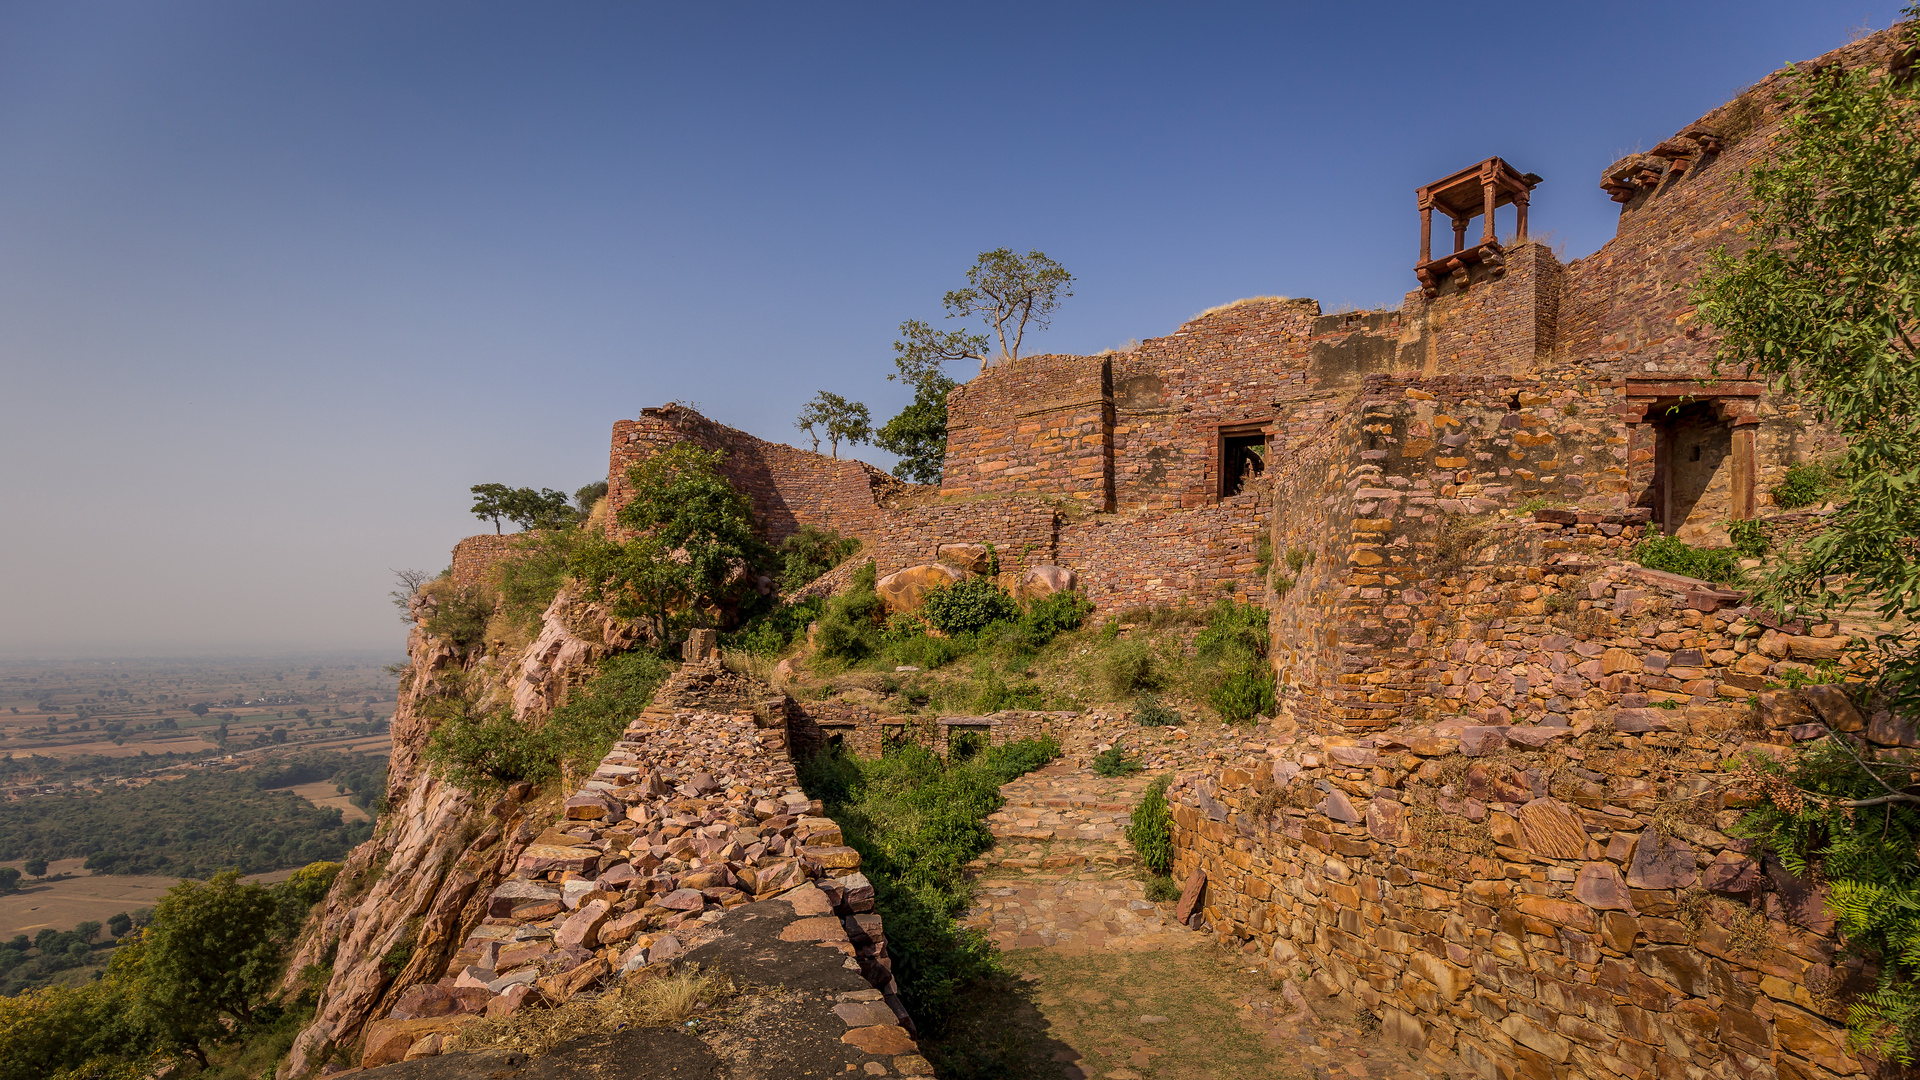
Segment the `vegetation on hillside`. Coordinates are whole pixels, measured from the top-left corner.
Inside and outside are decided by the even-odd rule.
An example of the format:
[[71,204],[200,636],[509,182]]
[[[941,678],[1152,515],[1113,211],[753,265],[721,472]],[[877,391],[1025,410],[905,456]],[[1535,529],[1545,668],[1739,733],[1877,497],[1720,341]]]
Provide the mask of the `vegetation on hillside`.
[[[1874,608],[1887,623],[1905,628],[1876,640],[1877,682],[1852,691],[1910,717],[1920,714],[1920,502],[1920,348],[1912,331],[1920,301],[1920,89],[1911,79],[1834,66],[1794,74],[1785,93],[1786,119],[1777,154],[1748,174],[1754,205],[1750,247],[1719,254],[1695,291],[1701,313],[1724,338],[1719,359],[1806,397],[1846,447],[1835,461],[1791,474],[1774,496],[1784,506],[1830,498],[1839,508],[1823,529],[1761,580],[1759,600],[1787,612],[1820,616],[1855,607]],[[1741,763],[1742,779],[1762,800],[1739,827],[1792,870],[1825,880],[1847,948],[1877,967],[1877,984],[1864,993],[1843,992],[1854,1047],[1909,1065],[1920,1053],[1920,795],[1913,794],[1920,772],[1912,758],[1860,748],[1834,736],[1786,763],[1751,756]],[[1808,987],[1823,995],[1843,988]]]
[[999,786],[1056,758],[1060,748],[1052,739],[1030,739],[943,760],[916,744],[893,747],[878,761],[863,760],[835,749],[803,764],[801,782],[841,827],[845,842],[862,853],[861,869],[873,883],[903,999],[928,1038],[925,1044],[951,1075],[978,1075],[984,1064],[969,1046],[945,1046],[940,1039],[963,999],[1003,977],[990,942],[954,922],[973,896],[965,865],[993,843],[984,819],[1003,803]]
[[183,880],[154,907],[150,922],[117,947],[102,978],[77,987],[51,986],[0,999],[0,1080],[45,1080],[49,1078],[133,1080],[163,1067],[184,1065],[205,1077],[236,1080],[270,1070],[308,1018],[328,972],[318,967],[303,973],[302,990],[287,1000],[274,994],[285,959],[313,904],[324,896],[339,864],[311,865],[276,887],[245,883],[230,869],[203,882]]

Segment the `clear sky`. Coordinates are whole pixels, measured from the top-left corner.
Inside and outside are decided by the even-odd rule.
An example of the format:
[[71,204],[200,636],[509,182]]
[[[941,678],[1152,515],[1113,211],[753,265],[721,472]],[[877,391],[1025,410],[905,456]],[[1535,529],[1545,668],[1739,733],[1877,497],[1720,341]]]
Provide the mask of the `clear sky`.
[[1251,294],[1314,296],[1326,307],[1392,305],[1414,284],[1415,186],[1496,153],[1542,177],[1531,220],[1581,257],[1610,238],[1618,209],[1596,186],[1605,164],[1654,144],[1787,61],[1812,57],[1896,16],[1886,0],[1647,4],[766,4],[228,3],[52,1],[0,8],[0,657],[400,647],[404,632],[385,600],[392,567],[443,568],[453,542],[482,528],[466,511],[475,482],[571,489],[604,475],[610,424],[676,399],[765,438],[803,444],[790,419],[818,388],[865,400],[883,420],[908,399],[885,375],[898,322],[928,318],[981,250],[1041,248],[1077,275],[1076,293],[1032,351],[1089,352],[1168,332],[1201,309]]

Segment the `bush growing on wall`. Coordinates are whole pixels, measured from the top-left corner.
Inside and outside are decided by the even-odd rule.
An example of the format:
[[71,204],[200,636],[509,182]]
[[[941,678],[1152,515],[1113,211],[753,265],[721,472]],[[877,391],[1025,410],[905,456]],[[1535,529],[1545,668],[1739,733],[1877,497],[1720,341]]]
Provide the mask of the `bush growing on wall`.
[[1648,536],[1635,545],[1632,554],[1634,559],[1645,567],[1721,584],[1736,584],[1744,577],[1738,565],[1739,553],[1732,549],[1696,549],[1673,536]]
[[1222,718],[1229,722],[1243,722],[1275,712],[1274,675],[1266,659],[1269,639],[1268,613],[1262,606],[1222,597],[1209,612],[1207,625],[1196,638],[1196,660],[1189,679]]

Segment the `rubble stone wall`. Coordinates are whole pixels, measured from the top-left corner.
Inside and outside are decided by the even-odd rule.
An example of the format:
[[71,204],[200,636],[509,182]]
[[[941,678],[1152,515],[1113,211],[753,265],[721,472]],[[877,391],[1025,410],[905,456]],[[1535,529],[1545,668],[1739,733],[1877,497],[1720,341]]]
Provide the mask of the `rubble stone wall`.
[[937,549],[944,544],[994,544],[1003,571],[1023,571],[1030,566],[1055,562],[1059,517],[1053,504],[1036,498],[1002,497],[960,500],[891,510],[876,520],[867,552],[875,561],[877,573],[883,576],[908,566],[936,561]]
[[626,474],[629,467],[674,443],[686,441],[708,450],[726,451],[720,468],[735,487],[747,495],[770,543],[777,543],[806,525],[835,529],[846,536],[870,537],[879,518],[881,499],[906,485],[861,461],[834,458],[766,441],[713,421],[682,406],[643,409],[640,419],[619,421],[614,424],[609,464],[608,528],[617,535],[616,514],[633,496]]
[[1002,493],[1036,494],[1066,499],[1099,511],[1112,508],[1112,371],[1107,357],[1042,355],[1001,364],[953,390],[948,396],[949,430],[941,491],[947,497]]
[[1258,563],[1259,543],[1267,527],[1271,497],[1263,483],[1252,490],[1194,510],[1146,510],[1120,515],[1102,515],[1061,527],[1058,562],[1075,570],[1081,590],[1102,610],[1177,602],[1186,598],[1204,600],[1224,593],[1257,602],[1265,595]]
[[[1522,244],[1506,253],[1503,276],[1481,279],[1462,292],[1449,280],[1442,285],[1439,295],[1428,302],[1417,292],[1408,295],[1431,336],[1430,350],[1436,361],[1443,357],[1447,374],[1510,374],[1529,370],[1540,364],[1555,345],[1558,312],[1565,271],[1555,257],[1541,242]],[[1438,374],[1437,361],[1430,374]]]
[[512,553],[515,535],[482,534],[466,538],[455,545],[451,559],[451,578],[456,585],[467,587],[485,582],[494,567]]

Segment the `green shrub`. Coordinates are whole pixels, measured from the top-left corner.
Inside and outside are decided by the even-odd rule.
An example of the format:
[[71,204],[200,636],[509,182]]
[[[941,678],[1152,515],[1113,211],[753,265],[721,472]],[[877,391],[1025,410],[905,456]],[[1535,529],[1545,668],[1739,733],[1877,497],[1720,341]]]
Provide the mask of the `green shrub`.
[[1855,1000],[1848,1011],[1849,1042],[1854,1048],[1910,1065],[1920,1050],[1920,884],[1920,808],[1900,801],[1858,810],[1846,802],[1881,797],[1911,778],[1911,765],[1866,746],[1862,758],[1830,737],[1812,745],[1795,760],[1782,762],[1761,754],[1744,755],[1729,764],[1744,774],[1742,787],[1761,796],[1759,805],[1745,813],[1732,832],[1755,841],[1798,877],[1825,881],[1845,950],[1869,961],[1868,970],[1878,969],[1878,986]]
[[1091,765],[1097,774],[1104,777],[1118,777],[1140,772],[1143,766],[1140,761],[1127,753],[1123,747],[1115,745],[1095,756]]
[[1098,672],[1103,685],[1112,699],[1123,699],[1140,691],[1161,689],[1166,680],[1160,664],[1148,641],[1137,637],[1119,641],[1106,651],[1098,665]]
[[568,579],[570,562],[584,535],[579,528],[535,530],[514,538],[512,554],[497,565],[493,575],[498,588],[500,612],[533,635],[538,632],[542,616]]
[[972,707],[978,713],[990,713],[1005,710],[1044,710],[1047,706],[1045,693],[1037,684],[1017,674],[1011,680],[984,656],[976,669],[977,681]]
[[1776,505],[1784,509],[1796,509],[1823,501],[1827,494],[1840,486],[1840,481],[1831,467],[1821,461],[1790,465],[1781,483],[1772,488],[1770,492]]
[[873,653],[880,643],[879,623],[884,611],[884,603],[876,592],[876,567],[870,560],[856,572],[848,588],[828,602],[819,620],[816,646],[823,655],[836,659],[859,660]]
[[424,591],[432,606],[425,623],[427,633],[451,642],[459,653],[469,653],[484,646],[487,625],[500,599],[492,588],[482,584],[457,586],[450,577],[443,577],[425,585]]
[[1274,673],[1262,661],[1242,662],[1226,673],[1208,694],[1208,701],[1225,721],[1232,723],[1246,722],[1263,715],[1270,716],[1276,711],[1277,704],[1274,689]]
[[1635,545],[1631,557],[1645,567],[1723,584],[1737,584],[1744,577],[1738,565],[1738,556],[1733,549],[1697,549],[1672,536],[1649,536]]
[[753,615],[735,631],[719,635],[722,648],[737,649],[760,656],[776,656],[787,651],[795,641],[803,637],[807,626],[820,618],[827,605],[825,598],[815,597],[792,603],[775,603]]
[[545,752],[558,762],[569,767],[574,775],[583,777],[593,770],[632,720],[650,704],[657,689],[674,670],[674,664],[653,653],[642,650],[617,654],[602,661],[588,681],[572,694],[568,701],[556,709],[538,733]]
[[1033,601],[1020,619],[1021,626],[1037,646],[1043,646],[1061,634],[1077,630],[1093,612],[1095,606],[1081,593],[1071,590],[1050,595]]
[[1177,726],[1181,721],[1180,713],[1163,703],[1157,695],[1149,694],[1141,694],[1136,699],[1134,721],[1141,726]]
[[990,577],[973,577],[927,592],[919,614],[928,624],[949,635],[979,631],[994,623],[1018,619],[1021,614],[1017,605]]
[[877,909],[887,926],[888,946],[903,998],[918,1021],[936,1034],[950,1020],[950,1010],[964,993],[1001,972],[992,947],[980,934],[960,928],[953,918],[970,903],[973,891],[966,864],[993,844],[984,819],[1003,803],[999,786],[1058,757],[1059,745],[1052,739],[1030,739],[942,761],[925,747],[909,744],[896,747],[878,761],[864,761],[838,751],[817,755],[801,765],[801,780],[809,794],[822,800],[829,815],[840,824],[847,843],[862,854],[862,871],[875,885]]
[[842,536],[835,530],[808,525],[788,537],[780,544],[777,552],[782,562],[779,584],[783,592],[792,592],[812,582],[856,553],[861,545],[858,539]]
[[1734,551],[1742,557],[1757,558],[1765,555],[1771,544],[1769,532],[1764,522],[1754,519],[1741,519],[1728,522],[1728,530],[1731,544]]
[[971,636],[951,637],[933,637],[923,633],[914,636],[887,640],[881,652],[887,660],[897,666],[913,666],[928,670],[935,670],[973,651],[974,643]]
[[1165,795],[1172,776],[1162,776],[1154,781],[1143,794],[1141,801],[1133,810],[1126,836],[1140,858],[1142,866],[1154,875],[1167,875],[1170,871],[1173,852],[1172,837],[1172,816]]
[[1203,660],[1217,660],[1242,656],[1265,657],[1269,646],[1269,614],[1263,606],[1238,602],[1223,596],[1211,610],[1206,628],[1195,639],[1196,655]]

